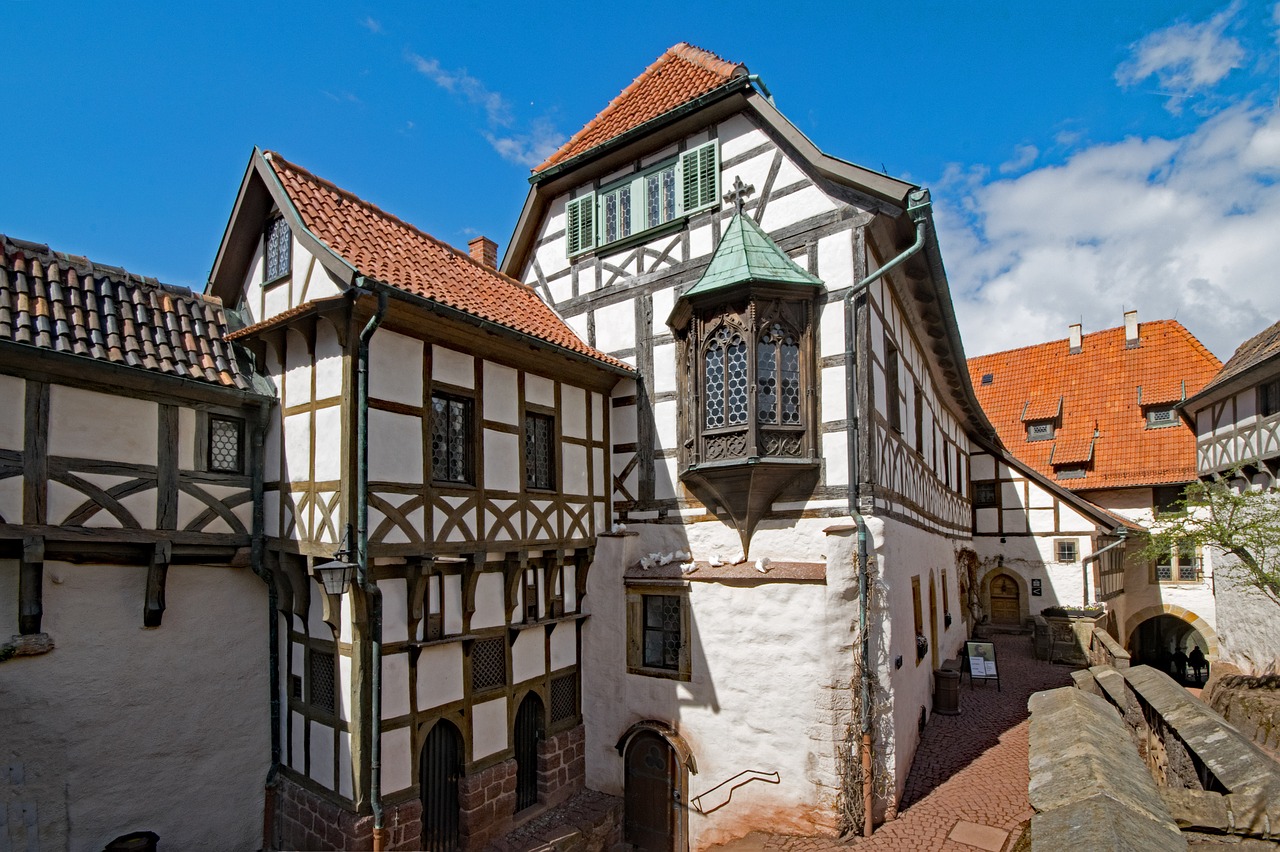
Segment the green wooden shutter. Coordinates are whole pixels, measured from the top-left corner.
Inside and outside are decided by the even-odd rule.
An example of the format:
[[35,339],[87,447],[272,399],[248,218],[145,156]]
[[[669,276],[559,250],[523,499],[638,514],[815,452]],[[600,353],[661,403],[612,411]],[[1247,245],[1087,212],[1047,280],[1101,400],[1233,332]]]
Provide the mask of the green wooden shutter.
[[683,212],[688,213],[713,204],[717,200],[719,171],[718,166],[718,146],[714,141],[693,149],[682,154],[680,159]]
[[591,193],[585,196],[571,200],[566,204],[567,222],[566,227],[567,253],[570,257],[595,247],[595,194]]

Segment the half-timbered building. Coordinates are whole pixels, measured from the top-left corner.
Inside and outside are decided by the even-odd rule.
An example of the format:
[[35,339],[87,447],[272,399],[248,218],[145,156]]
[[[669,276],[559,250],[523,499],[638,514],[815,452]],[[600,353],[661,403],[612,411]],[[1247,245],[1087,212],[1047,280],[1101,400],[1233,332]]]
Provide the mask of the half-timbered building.
[[[1280,482],[1280,323],[1276,323],[1243,343],[1210,381],[1181,405],[1179,410],[1195,431],[1197,474],[1202,478],[1234,478],[1240,488],[1275,489]],[[1217,604],[1217,623],[1220,657],[1250,674],[1275,673],[1280,670],[1280,633],[1277,629],[1277,602],[1246,582],[1230,554],[1216,553],[1218,568],[1214,591]]]
[[[1094,555],[1128,528],[1140,530],[1157,522],[1160,512],[1181,510],[1182,489],[1195,478],[1195,442],[1177,414],[1177,405],[1205,386],[1221,364],[1183,325],[1173,319],[1138,323],[1137,311],[1128,311],[1123,326],[1087,334],[1073,324],[1068,338],[969,359],[969,371],[980,401],[1016,466],[973,461],[974,530],[984,562],[979,595],[993,620],[1017,620],[1050,606],[1085,606],[1105,602],[1109,627],[1125,648],[1144,662],[1155,663],[1179,646],[1187,653],[1194,643],[1212,660],[1218,656],[1212,568],[1206,555],[1188,547],[1151,561],[1138,556],[1145,543],[1140,534],[1100,557]],[[1068,493],[1087,501],[1081,509],[1105,534],[1090,536],[1079,515],[1061,511],[1061,495]],[[1024,482],[1028,470],[1037,472],[1050,487]],[[1009,553],[1009,538],[1021,543],[1021,553]]]
[[[582,342],[529,287],[496,271],[494,243],[481,238],[464,254],[277,155],[254,151],[211,275],[210,292],[238,308],[250,324],[232,337],[254,351],[281,394],[267,432],[263,475],[266,547],[280,600],[276,730],[279,770],[269,797],[273,842],[303,849],[369,843],[375,829],[383,848],[475,849],[539,807],[555,803],[583,785],[579,668],[583,598],[597,534],[609,528],[610,391],[632,368]],[[356,564],[356,580],[339,592],[325,592],[315,568],[334,561]]]
[[7,770],[0,782],[0,848],[100,849],[121,836],[152,831],[167,848],[257,848],[261,835],[261,787],[271,762],[266,718],[268,593],[250,569],[262,530],[255,512],[262,428],[275,395],[227,336],[235,320],[217,300],[21,240],[0,236],[0,602],[0,713]]
[[587,343],[635,366],[609,398],[613,506],[619,527],[602,536],[588,587],[593,619],[583,630],[588,785],[625,796],[627,840],[649,848],[698,848],[757,829],[818,830],[863,827],[867,801],[877,820],[897,805],[928,706],[933,670],[958,651],[967,629],[957,565],[970,543],[969,447],[975,439],[998,446],[970,387],[926,190],[821,152],[778,111],[762,82],[744,67],[683,43],[669,50],[537,169],[502,269],[533,287]]

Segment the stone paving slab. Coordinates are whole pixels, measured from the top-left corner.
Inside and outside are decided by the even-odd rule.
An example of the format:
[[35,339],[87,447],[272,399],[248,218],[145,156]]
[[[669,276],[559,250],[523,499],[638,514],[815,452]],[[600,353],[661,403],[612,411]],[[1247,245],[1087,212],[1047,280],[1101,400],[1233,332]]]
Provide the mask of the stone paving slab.
[[[1033,815],[1028,796],[1028,698],[1037,691],[1072,685],[1071,667],[1033,659],[1029,635],[992,635],[1002,668],[1000,692],[993,683],[970,684],[967,676],[962,680],[959,716],[931,715],[912,765],[898,818],[877,827],[871,838],[800,837],[757,833],[717,848],[722,852],[820,852],[888,850],[971,852],[976,849],[1007,850],[1014,845]],[[970,842],[980,837],[990,844],[999,832],[1005,836],[1001,847],[983,846]],[[962,822],[974,828],[962,827],[958,838],[953,835]]]

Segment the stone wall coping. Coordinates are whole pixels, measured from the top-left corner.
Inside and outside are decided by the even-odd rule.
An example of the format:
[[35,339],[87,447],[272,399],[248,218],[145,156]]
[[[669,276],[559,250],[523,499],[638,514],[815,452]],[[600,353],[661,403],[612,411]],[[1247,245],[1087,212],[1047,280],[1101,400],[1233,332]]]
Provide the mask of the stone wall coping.
[[1280,802],[1280,765],[1234,726],[1174,681],[1166,674],[1143,664],[1124,670],[1122,675],[1140,699],[1154,710],[1229,792],[1260,792],[1267,799]]
[[1124,679],[1119,670],[1111,665],[1104,665],[1100,666],[1094,666],[1089,669],[1097,682],[1110,700],[1122,713],[1127,709],[1128,701],[1126,696]]
[[1029,740],[1030,802],[1038,814],[1032,825],[1033,848],[1130,849],[1186,849],[1186,844],[1121,718],[1106,700],[1070,686],[1033,694],[1028,704],[1031,715]]
[[1100,627],[1095,626],[1093,630],[1093,637],[1102,644],[1112,658],[1116,660],[1122,660],[1126,661],[1130,660],[1130,655],[1108,631]]

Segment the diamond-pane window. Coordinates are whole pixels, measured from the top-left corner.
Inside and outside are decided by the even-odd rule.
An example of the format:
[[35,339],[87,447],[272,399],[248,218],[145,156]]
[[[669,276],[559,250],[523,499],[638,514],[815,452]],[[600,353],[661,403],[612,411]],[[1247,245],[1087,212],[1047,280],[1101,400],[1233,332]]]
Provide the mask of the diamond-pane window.
[[437,481],[468,483],[472,482],[471,440],[472,402],[468,399],[440,394],[432,394],[432,478]]
[[264,269],[264,281],[271,281],[289,273],[291,265],[291,230],[283,218],[276,218],[269,223],[265,237],[266,247],[266,255]]
[[748,416],[747,344],[741,335],[724,327],[714,336],[704,354],[705,378],[705,428],[715,428],[745,424]]
[[313,707],[332,713],[335,709],[335,656],[331,653],[312,650],[310,654],[309,670],[310,686],[310,702]]
[[551,416],[539,414],[527,414],[525,420],[525,473],[526,485],[531,488],[550,489],[555,488],[553,439],[554,433],[554,422]]
[[705,354],[705,407],[707,428],[716,428],[724,426],[724,351],[718,339],[712,341]]
[[208,422],[208,469],[212,471],[238,473],[242,471],[243,421],[237,419],[210,416]]
[[476,640],[471,650],[472,682],[472,691],[477,692],[506,686],[506,643],[502,637]]
[[550,687],[550,721],[554,723],[575,717],[577,713],[577,671],[552,679]]
[[644,595],[643,600],[644,613],[643,666],[674,670],[679,670],[681,645],[681,600],[680,596],[660,595]]
[[799,347],[794,336],[784,330],[780,324],[774,323],[759,340],[757,351],[757,403],[759,419],[762,424],[800,425],[801,421],[800,400],[800,366]]

